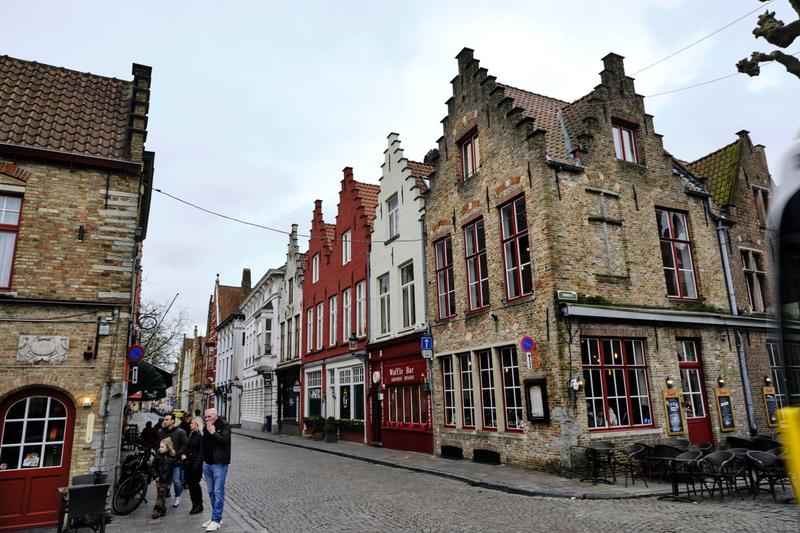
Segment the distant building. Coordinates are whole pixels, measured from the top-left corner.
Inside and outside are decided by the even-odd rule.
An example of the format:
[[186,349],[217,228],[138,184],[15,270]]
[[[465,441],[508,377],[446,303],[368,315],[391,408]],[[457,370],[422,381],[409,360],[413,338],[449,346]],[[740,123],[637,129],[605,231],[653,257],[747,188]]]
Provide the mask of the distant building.
[[70,484],[71,476],[96,471],[108,472],[112,485],[117,470],[126,397],[126,351],[139,339],[137,315],[140,291],[142,243],[147,231],[155,154],[145,151],[151,78],[151,67],[133,64],[131,80],[123,80],[0,56],[0,425],[4,435],[0,447],[0,492],[3,496],[0,529],[18,529],[56,524],[59,503],[54,489]]
[[215,287],[215,300],[219,321],[215,326],[217,342],[217,361],[215,367],[215,388],[216,404],[219,414],[227,419],[230,423],[238,426],[240,422],[239,410],[241,397],[241,359],[244,349],[241,341],[244,334],[244,317],[239,308],[240,303],[250,291],[251,279],[250,269],[243,269],[241,287],[220,285],[218,278]]

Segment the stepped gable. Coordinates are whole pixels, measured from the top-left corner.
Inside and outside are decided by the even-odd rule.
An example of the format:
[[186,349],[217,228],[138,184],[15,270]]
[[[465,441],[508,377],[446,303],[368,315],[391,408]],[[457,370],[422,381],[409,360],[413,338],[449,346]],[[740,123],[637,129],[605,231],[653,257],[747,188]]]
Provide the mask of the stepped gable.
[[499,83],[497,85],[503,89],[505,96],[512,98],[514,107],[521,107],[523,116],[533,118],[535,127],[546,131],[546,146],[548,154],[551,158],[562,161],[570,161],[569,156],[557,112],[569,105],[568,102]]
[[716,204],[721,207],[731,204],[734,185],[738,174],[740,155],[740,139],[688,164],[688,169],[698,176],[706,180],[705,184]]
[[233,314],[237,313],[242,299],[242,292],[241,287],[219,285],[219,301],[218,303],[220,311],[219,321],[220,323],[224,321]]
[[423,193],[427,192],[428,188],[423,178],[430,176],[436,168],[431,165],[414,161],[408,160],[407,167],[412,177],[414,177],[417,188]]
[[132,112],[133,82],[100,76],[0,55],[0,143],[22,146],[117,160],[132,160],[129,147],[129,126]]

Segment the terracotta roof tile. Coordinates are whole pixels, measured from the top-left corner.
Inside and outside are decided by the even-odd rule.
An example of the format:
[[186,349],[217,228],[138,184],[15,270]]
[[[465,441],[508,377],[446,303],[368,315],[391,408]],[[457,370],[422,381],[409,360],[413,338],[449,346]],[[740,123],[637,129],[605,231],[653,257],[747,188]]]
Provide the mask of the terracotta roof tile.
[[237,312],[241,303],[242,295],[242,291],[240,287],[221,285],[219,285],[218,295],[219,299],[218,306],[219,304],[220,315],[217,319],[219,323],[220,323],[227,319],[228,317]]
[[357,190],[363,206],[367,215],[367,224],[371,225],[374,219],[378,201],[378,195],[381,188],[377,185],[354,181],[354,184]]
[[408,160],[407,165],[410,172],[412,176],[419,177],[427,177],[434,172],[435,168],[431,165],[426,164],[414,161]]
[[700,178],[706,178],[706,186],[716,204],[722,207],[731,203],[733,189],[739,169],[739,163],[740,141],[738,140],[689,164],[687,168]]
[[0,56],[0,143],[4,143],[120,160],[129,160],[128,147],[128,130],[130,103],[132,95],[132,82],[85,73],[4,56]]
[[536,128],[546,129],[546,145],[549,156],[554,159],[569,161],[569,155],[567,151],[557,113],[559,109],[563,109],[568,106],[568,102],[502,84],[497,84],[504,89],[505,95],[514,99],[514,105],[523,108],[523,115],[534,119]]

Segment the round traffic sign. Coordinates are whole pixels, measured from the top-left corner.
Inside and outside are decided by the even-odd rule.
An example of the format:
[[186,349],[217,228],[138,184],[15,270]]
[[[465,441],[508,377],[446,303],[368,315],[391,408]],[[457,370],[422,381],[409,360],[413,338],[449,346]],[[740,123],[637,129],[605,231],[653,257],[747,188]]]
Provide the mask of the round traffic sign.
[[529,336],[523,336],[520,341],[520,346],[523,352],[531,352],[536,342]]
[[130,346],[127,351],[127,356],[130,361],[134,362],[138,362],[144,356],[144,349],[140,345],[136,344]]

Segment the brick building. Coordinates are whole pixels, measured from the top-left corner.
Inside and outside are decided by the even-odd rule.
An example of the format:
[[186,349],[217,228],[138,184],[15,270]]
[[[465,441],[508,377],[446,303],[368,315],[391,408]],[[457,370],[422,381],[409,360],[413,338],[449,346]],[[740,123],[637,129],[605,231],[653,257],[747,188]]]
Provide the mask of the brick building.
[[[692,170],[666,152],[619,55],[606,55],[598,87],[572,103],[501,84],[465,49],[457,56],[458,66],[437,152],[425,158],[435,168],[426,202],[429,318],[435,339],[435,452],[570,472],[579,446],[601,439],[619,442],[651,441],[683,433],[694,441],[720,441],[726,434],[747,433],[749,425],[740,362],[763,358],[763,348],[750,350],[764,330],[763,318],[737,314],[731,305],[722,262],[728,247],[721,245],[716,221],[721,215],[704,184]],[[732,409],[721,415],[717,398],[729,399]],[[737,343],[737,330],[750,339]]]
[[371,241],[369,291],[371,298],[369,308],[369,369],[367,435],[369,444],[380,444],[385,447],[432,453],[433,445],[428,363],[421,355],[420,337],[426,329],[427,320],[424,293],[424,261],[422,239],[424,228],[424,194],[427,189],[425,179],[434,168],[405,158],[398,135],[392,132],[389,136],[383,166]]
[[58,506],[57,487],[68,485],[71,476],[95,470],[106,471],[113,483],[118,462],[126,392],[126,347],[137,339],[133,323],[138,303],[141,247],[147,228],[154,154],[143,149],[147,133],[151,68],[134,63],[131,80],[120,80],[1,56],[0,61],[0,430],[2,441],[0,448],[0,530],[55,524]]
[[[336,223],[330,224],[324,222],[321,199],[315,202],[307,258],[307,267],[303,282],[304,333],[301,410],[303,416],[332,416],[338,419],[365,420],[365,370],[363,362],[354,357],[354,353],[364,353],[368,332],[367,328],[368,266],[369,246],[379,186],[354,181],[352,168],[346,167],[343,171]],[[364,442],[364,430],[356,424],[357,431],[344,431],[341,437]],[[348,340],[353,335],[357,340],[355,350],[351,351]]]

